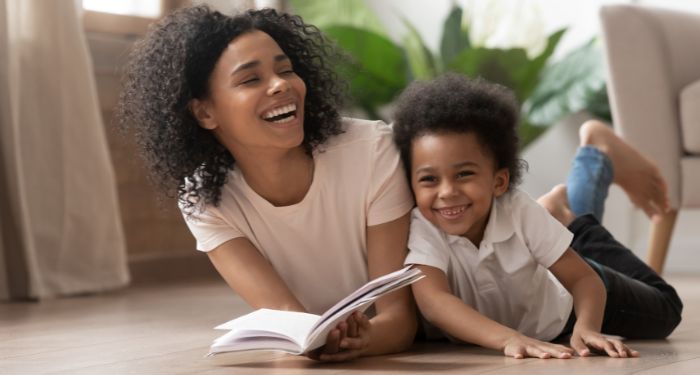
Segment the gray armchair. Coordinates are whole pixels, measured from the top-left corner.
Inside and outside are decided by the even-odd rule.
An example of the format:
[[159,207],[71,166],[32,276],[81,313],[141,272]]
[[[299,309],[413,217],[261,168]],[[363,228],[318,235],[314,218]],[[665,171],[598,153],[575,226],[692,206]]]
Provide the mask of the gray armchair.
[[647,263],[661,274],[678,210],[685,207],[700,207],[700,14],[685,13],[655,8],[629,5],[604,6],[600,12],[608,73],[608,91],[612,105],[614,126],[623,137],[657,163],[668,183],[670,200],[673,210],[659,222],[652,224]]

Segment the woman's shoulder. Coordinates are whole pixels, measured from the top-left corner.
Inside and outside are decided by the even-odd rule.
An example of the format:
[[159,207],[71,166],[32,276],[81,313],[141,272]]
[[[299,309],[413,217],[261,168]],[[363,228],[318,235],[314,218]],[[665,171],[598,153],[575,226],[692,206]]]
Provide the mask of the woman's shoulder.
[[341,119],[342,133],[328,139],[322,147],[323,150],[329,150],[334,148],[341,147],[360,142],[371,143],[375,142],[377,139],[385,137],[391,138],[391,127],[381,120],[375,120],[377,121],[345,117]]

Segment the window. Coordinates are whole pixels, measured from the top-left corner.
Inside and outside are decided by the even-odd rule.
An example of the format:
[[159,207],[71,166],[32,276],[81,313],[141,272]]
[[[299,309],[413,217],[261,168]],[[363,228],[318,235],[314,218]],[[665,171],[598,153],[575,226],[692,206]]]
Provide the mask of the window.
[[148,18],[158,18],[162,13],[162,0],[82,0],[82,5],[85,10],[99,12],[133,16]]

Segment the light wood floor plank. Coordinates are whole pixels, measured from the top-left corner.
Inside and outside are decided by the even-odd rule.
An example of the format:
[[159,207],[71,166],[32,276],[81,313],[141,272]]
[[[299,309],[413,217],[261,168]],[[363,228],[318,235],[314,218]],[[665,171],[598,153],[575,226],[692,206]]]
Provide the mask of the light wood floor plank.
[[462,346],[445,343],[416,343],[410,351],[395,355],[361,359],[352,363],[334,364],[319,363],[303,358],[274,353],[227,354],[205,358],[208,346],[219,333],[211,327],[251,310],[220,281],[206,281],[166,286],[144,286],[109,294],[52,300],[39,303],[16,303],[0,305],[0,374],[231,374],[358,374],[405,374],[418,373],[463,374],[628,374],[632,373],[674,375],[700,373],[700,276],[670,277],[685,302],[684,320],[668,340],[650,341],[629,341],[628,344],[643,353],[641,358],[624,360],[604,357],[580,358],[565,360],[511,359],[493,351],[471,346]]

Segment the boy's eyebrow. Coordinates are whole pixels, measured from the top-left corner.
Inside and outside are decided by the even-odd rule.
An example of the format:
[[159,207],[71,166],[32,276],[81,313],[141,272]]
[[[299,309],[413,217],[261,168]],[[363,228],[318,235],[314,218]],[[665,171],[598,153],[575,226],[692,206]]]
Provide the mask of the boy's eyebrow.
[[[474,162],[470,161],[465,161],[461,162],[455,163],[450,166],[452,169],[456,169],[461,168],[467,166],[478,166],[478,164]],[[417,173],[422,172],[429,172],[433,170],[435,168],[432,166],[422,166],[424,167],[420,167],[416,168],[415,172]]]
[[[466,160],[468,161],[460,161],[462,162],[451,164],[449,168],[456,169],[464,167],[477,167],[480,165],[472,161]],[[427,166],[423,167],[416,168],[416,173],[423,172],[429,172],[433,171],[434,167],[430,165],[425,165]]]
[[[259,60],[254,60],[252,61],[241,64],[234,68],[230,75],[233,75],[240,71],[253,68],[261,64]],[[286,60],[290,60],[288,56],[284,54],[279,54],[274,57],[274,62],[278,62]]]
[[474,162],[470,161],[465,161],[457,163],[456,163],[452,165],[452,168],[458,168],[468,166],[478,166],[478,164]]

